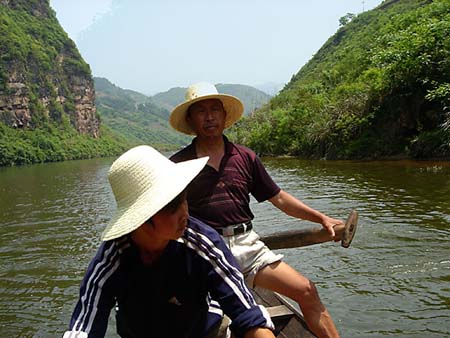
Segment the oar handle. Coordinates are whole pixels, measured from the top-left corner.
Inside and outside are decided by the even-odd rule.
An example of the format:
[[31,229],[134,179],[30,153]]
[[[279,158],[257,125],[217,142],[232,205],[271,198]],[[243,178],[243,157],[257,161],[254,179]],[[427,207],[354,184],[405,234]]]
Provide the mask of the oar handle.
[[299,247],[312,245],[332,241],[337,241],[341,240],[341,245],[346,248],[348,248],[353,238],[357,228],[358,216],[357,212],[354,209],[350,214],[345,224],[341,225],[337,225],[334,227],[335,233],[335,238],[331,237],[327,230],[322,227],[318,227],[309,229],[303,229],[280,232],[261,237],[261,239],[269,248],[274,250],[277,249]]

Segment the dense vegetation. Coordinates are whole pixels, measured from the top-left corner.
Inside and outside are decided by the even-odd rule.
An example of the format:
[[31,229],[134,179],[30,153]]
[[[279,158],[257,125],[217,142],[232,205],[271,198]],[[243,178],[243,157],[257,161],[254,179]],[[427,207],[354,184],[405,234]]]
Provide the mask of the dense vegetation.
[[41,128],[33,130],[19,129],[13,129],[0,122],[0,166],[18,165],[69,160],[111,156],[116,155],[124,151],[129,147],[128,141],[114,134],[107,128],[101,128],[102,137],[97,139],[76,132],[73,127],[68,124],[62,124],[56,125],[52,123],[47,124]]
[[[18,0],[10,3],[9,7],[0,4],[0,95],[12,94],[11,89],[6,86],[8,77],[17,74],[17,80],[25,85],[33,114],[31,123],[32,127],[40,127],[48,118],[57,121],[62,113],[72,117],[74,102],[73,94],[70,89],[69,78],[74,76],[90,78],[91,74],[90,68],[81,57],[75,45],[60,26],[53,11],[46,1],[30,1]],[[49,105],[45,108],[50,110],[48,116],[44,115],[45,110],[39,99],[44,97],[49,100]],[[8,124],[9,117],[0,111],[0,120]],[[66,98],[64,104],[59,104],[56,99],[58,94]]]
[[104,124],[119,134],[123,136],[132,144],[149,144],[160,150],[169,150],[176,149],[190,141],[190,138],[176,131],[169,126],[168,121],[169,111],[155,104],[151,98],[135,91],[123,89],[113,84],[106,79],[102,78],[94,78],[96,93],[96,106]]
[[324,45],[317,53],[265,107],[236,125],[231,131],[232,137],[263,154],[287,154],[320,158],[376,158],[396,156],[406,156],[416,158],[428,158],[433,157],[450,158],[450,0],[387,0],[375,9],[356,16],[348,15],[339,20],[342,26]]
[[[247,86],[217,84],[218,91],[239,97],[245,103],[247,116],[229,131],[230,137],[255,149],[258,153],[278,155],[286,154],[318,158],[376,158],[402,156],[417,158],[450,158],[450,0],[386,0],[375,9],[358,15],[348,14],[340,19],[341,27],[291,80],[279,94],[270,100],[264,93]],[[15,129],[8,126],[9,112],[0,110],[0,165],[22,164],[115,155],[135,144],[148,143],[162,150],[173,149],[189,142],[189,138],[171,129],[167,121],[170,110],[184,99],[185,88],[175,88],[151,97],[115,86],[105,79],[95,79],[97,114],[103,120],[99,139],[78,133],[74,127],[75,98],[72,88],[79,84],[80,79],[92,83],[91,70],[79,54],[74,44],[60,26],[47,1],[16,0],[0,6],[0,98],[17,94],[7,85],[12,77],[26,89],[32,124],[24,128]]]
[[[81,57],[76,47],[59,24],[53,11],[50,7],[48,1],[36,0],[17,0],[0,4],[0,102],[4,102],[0,110],[0,166],[67,160],[116,155],[125,150],[129,145],[128,140],[113,134],[108,128],[100,127],[100,137],[95,138],[90,135],[78,133],[75,127],[77,116],[76,100],[73,88],[86,84],[93,88],[92,77],[90,68]],[[15,110],[29,110],[30,122],[15,128],[11,128],[11,120],[16,112],[10,106],[12,102],[20,107]],[[11,88],[9,82],[17,83],[21,89]],[[98,122],[98,116],[94,116],[94,122]],[[92,108],[94,103],[92,98]]]

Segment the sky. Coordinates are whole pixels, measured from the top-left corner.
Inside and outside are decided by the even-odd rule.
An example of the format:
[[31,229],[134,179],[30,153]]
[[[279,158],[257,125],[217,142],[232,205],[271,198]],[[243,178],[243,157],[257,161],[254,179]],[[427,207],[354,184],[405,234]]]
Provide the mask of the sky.
[[94,76],[104,77],[121,88],[134,90],[150,96],[174,87],[185,87],[197,82],[244,84],[270,90],[281,87],[291,79],[301,68],[339,28],[339,18],[348,13],[357,14],[377,7],[383,0],[190,0],[49,0],[63,29],[76,44],[83,58],[90,66]]

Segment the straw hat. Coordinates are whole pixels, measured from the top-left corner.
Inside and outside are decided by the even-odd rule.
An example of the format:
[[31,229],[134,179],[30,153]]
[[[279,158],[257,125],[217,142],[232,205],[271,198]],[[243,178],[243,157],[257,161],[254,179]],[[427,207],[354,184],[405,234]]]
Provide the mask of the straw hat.
[[120,237],[135,230],[177,196],[190,183],[206,164],[208,157],[177,163],[171,161],[150,146],[143,145],[131,149],[119,157],[112,165],[108,173],[108,177],[117,205],[115,213],[103,232],[101,238],[104,241]]
[[222,102],[226,115],[225,128],[229,127],[239,120],[243,113],[244,107],[241,101],[237,98],[233,96],[224,94],[219,94],[215,86],[209,83],[201,82],[190,86],[187,90],[185,96],[185,102],[175,107],[170,116],[169,122],[173,128],[183,133],[190,135],[195,135],[194,131],[190,127],[186,120],[188,108],[194,103],[202,100],[211,99],[218,99]]

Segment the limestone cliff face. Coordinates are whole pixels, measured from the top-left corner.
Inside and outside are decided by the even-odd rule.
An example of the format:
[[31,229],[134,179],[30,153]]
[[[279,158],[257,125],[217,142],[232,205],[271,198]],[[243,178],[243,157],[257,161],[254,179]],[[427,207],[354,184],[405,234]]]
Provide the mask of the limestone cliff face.
[[82,59],[75,45],[63,30],[57,20],[48,0],[0,0],[0,121],[14,128],[37,128],[51,121],[58,123],[67,119],[78,132],[98,137],[100,122],[96,113],[94,86],[89,66]]
[[[74,117],[74,125],[78,132],[82,133],[89,134],[95,137],[99,137],[99,132],[100,120],[96,114],[95,99],[95,92],[92,78],[87,79],[82,77],[75,77],[71,79],[72,81],[72,91],[74,94],[74,102],[75,106]],[[58,96],[61,101],[65,100],[65,96]]]

